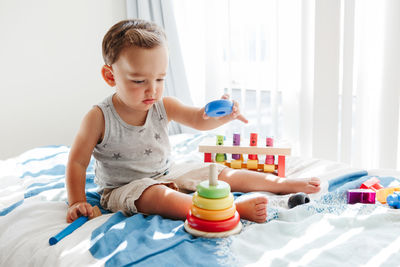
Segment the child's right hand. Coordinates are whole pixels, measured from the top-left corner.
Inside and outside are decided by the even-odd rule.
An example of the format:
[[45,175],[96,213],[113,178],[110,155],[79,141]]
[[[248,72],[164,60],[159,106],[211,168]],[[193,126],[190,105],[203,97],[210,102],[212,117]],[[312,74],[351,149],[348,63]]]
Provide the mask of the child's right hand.
[[[238,102],[234,100],[232,100],[233,104],[232,111],[231,113],[224,116],[224,117],[228,117],[232,120],[236,119],[241,121],[244,123],[248,123],[248,120],[242,115],[240,111]],[[229,94],[225,94],[220,98],[223,99],[229,100],[230,98]],[[202,118],[203,116],[203,119],[207,120],[210,118],[204,111]],[[221,116],[220,118],[222,118]],[[217,119],[219,119],[218,117]]]
[[82,202],[77,202],[72,205],[68,208],[66,220],[67,220],[67,223],[70,223],[74,221],[78,218],[82,216],[85,216],[91,218],[94,216],[93,209],[93,207],[88,203],[84,201],[80,201]]

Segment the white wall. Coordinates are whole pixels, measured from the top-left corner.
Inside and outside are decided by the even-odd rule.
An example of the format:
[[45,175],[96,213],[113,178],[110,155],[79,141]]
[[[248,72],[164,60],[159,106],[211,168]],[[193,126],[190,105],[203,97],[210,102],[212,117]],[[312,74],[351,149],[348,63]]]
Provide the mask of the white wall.
[[0,159],[16,156],[25,151],[39,146],[56,145],[70,145],[84,115],[91,107],[113,92],[103,81],[100,74],[100,70],[103,63],[101,51],[101,45],[102,39],[107,30],[116,22],[126,18],[126,9],[125,0],[37,0],[33,1],[15,0],[0,0],[0,7]]

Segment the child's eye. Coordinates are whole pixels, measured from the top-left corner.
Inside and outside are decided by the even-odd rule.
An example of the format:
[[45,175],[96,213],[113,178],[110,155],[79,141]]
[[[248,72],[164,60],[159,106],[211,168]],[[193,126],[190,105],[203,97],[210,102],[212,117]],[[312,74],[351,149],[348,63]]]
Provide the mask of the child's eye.
[[143,80],[132,80],[133,83],[140,84],[146,82]]
[[163,82],[164,80],[164,78],[160,78],[160,79],[155,80],[158,82]]

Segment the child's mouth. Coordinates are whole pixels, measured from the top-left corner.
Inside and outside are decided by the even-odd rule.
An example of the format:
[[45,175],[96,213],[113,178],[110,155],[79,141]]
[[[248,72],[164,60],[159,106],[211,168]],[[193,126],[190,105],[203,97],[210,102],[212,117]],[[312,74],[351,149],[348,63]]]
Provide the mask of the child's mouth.
[[147,99],[143,101],[143,103],[148,105],[151,104],[155,103],[155,99]]

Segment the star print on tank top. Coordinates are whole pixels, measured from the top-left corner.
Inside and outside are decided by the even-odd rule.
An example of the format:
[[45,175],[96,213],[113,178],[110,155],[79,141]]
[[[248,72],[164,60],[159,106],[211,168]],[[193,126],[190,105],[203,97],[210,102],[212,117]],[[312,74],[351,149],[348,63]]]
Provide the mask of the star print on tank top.
[[104,116],[105,124],[104,137],[101,143],[97,144],[94,149],[93,154],[95,161],[95,181],[101,188],[112,188],[121,186],[135,180],[147,177],[157,177],[162,175],[167,172],[171,164],[171,150],[168,135],[168,122],[164,106],[162,100],[155,103],[149,110],[144,125],[140,126],[134,126],[127,123],[118,115],[112,102],[112,94],[101,103],[97,105],[101,110]]

